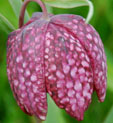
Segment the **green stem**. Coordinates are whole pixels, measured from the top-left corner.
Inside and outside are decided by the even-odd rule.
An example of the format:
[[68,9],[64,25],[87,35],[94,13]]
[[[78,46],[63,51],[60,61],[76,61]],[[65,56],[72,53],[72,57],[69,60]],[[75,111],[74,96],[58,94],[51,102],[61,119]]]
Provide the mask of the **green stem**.
[[32,2],[36,2],[41,6],[43,13],[43,18],[47,19],[48,17],[47,9],[46,8],[44,3],[40,0],[25,0],[21,9],[20,15],[19,18],[19,28],[21,28],[23,26],[24,22],[24,16],[26,7],[28,3],[34,1]]

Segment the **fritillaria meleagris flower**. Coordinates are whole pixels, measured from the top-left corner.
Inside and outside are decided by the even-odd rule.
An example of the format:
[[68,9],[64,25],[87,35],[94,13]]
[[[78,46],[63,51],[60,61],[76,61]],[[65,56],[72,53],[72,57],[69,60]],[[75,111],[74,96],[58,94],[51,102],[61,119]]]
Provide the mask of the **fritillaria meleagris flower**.
[[[78,120],[83,120],[83,116],[85,111],[88,107],[91,102],[91,96],[94,91],[96,91],[100,102],[104,101],[106,93],[106,70],[107,72],[106,58],[103,45],[98,33],[96,31],[91,25],[87,24],[83,18],[77,15],[71,15],[67,14],[61,15],[54,15],[48,14],[44,5],[41,1],[37,0],[26,0],[23,5],[20,16],[20,24],[19,29],[11,33],[8,38],[7,47],[7,68],[8,78],[15,97],[18,104],[22,110],[30,115],[35,115],[42,120],[45,120],[47,112],[47,101],[46,92],[50,95],[58,107],[65,109],[67,113],[74,117]],[[34,1],[39,3],[43,9],[43,13],[37,13],[33,14],[32,18],[23,27],[23,20],[25,8],[30,1]]]

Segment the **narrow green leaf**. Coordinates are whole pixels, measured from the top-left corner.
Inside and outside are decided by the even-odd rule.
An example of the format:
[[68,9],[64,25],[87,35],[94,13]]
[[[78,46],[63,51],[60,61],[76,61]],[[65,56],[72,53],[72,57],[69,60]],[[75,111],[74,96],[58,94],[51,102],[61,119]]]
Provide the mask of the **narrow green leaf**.
[[87,1],[88,3],[89,8],[89,12],[87,16],[86,20],[87,24],[91,19],[93,15],[94,10],[93,5],[91,1]]
[[51,6],[47,5],[46,6],[48,13],[53,13],[53,8]]
[[69,8],[73,8],[83,6],[89,6],[89,10],[88,15],[86,19],[87,24],[88,23],[92,17],[93,15],[93,8],[94,10],[92,2],[88,0],[43,0],[42,1],[46,3],[44,4],[46,4],[53,7],[62,8],[66,8],[64,9]]
[[63,117],[62,113],[62,109],[58,108],[49,95],[48,96],[48,112],[46,121],[43,121],[43,123],[66,123],[65,119]]
[[49,5],[54,7],[61,8],[72,8],[80,6],[85,6],[86,5],[87,6],[88,5],[87,0],[44,0],[42,1]]
[[8,33],[13,30],[15,30],[15,27],[10,23],[8,19],[1,14],[0,15],[0,25],[1,29],[2,29],[7,33]]
[[113,107],[112,107],[105,120],[104,123],[113,123]]
[[[17,18],[19,17],[20,12],[22,4],[22,0],[9,0],[9,2]],[[25,17],[25,18],[26,23],[29,19],[30,18],[28,12],[26,10]]]
[[106,50],[107,60],[107,66],[108,68],[107,79],[108,77],[107,82],[107,87],[112,93],[113,91],[113,56],[109,51],[108,49],[104,49]]
[[106,6],[106,11],[105,11],[107,19],[112,27],[113,27],[113,22],[112,19],[113,21],[113,16],[111,16],[113,12],[112,4],[111,0],[110,2],[105,1],[104,3]]
[[[17,28],[18,19],[17,18],[15,15],[15,14],[10,4],[9,5],[9,1],[7,0],[3,1],[5,0],[0,0],[0,14],[1,14],[6,18],[7,18],[8,21],[16,28]],[[1,30],[1,29],[0,28],[0,30]]]

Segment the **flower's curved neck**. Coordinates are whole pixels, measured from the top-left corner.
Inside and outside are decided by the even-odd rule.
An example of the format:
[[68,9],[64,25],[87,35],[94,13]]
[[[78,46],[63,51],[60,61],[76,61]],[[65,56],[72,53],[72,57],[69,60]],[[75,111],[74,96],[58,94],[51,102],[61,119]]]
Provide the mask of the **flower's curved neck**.
[[19,21],[19,28],[21,28],[23,26],[24,22],[24,16],[26,8],[26,7],[28,3],[34,1],[32,2],[36,2],[41,6],[43,13],[43,14],[42,18],[47,19],[48,19],[48,15],[47,10],[44,3],[40,0],[25,0],[23,4],[20,12]]

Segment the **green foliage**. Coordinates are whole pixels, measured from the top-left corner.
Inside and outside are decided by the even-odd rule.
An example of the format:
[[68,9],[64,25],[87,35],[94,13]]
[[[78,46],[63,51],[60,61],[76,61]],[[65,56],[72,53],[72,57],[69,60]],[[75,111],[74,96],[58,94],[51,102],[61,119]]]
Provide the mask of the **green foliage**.
[[104,123],[112,123],[113,119],[113,106],[108,114],[107,118],[105,119]]
[[10,23],[8,19],[1,14],[0,15],[0,28],[6,32],[6,33],[10,33],[10,31],[15,29],[15,27]]
[[[18,18],[20,13],[20,9],[22,5],[22,1],[20,0],[8,0],[10,4],[11,5],[16,17]],[[25,17],[25,21],[29,20],[30,17],[29,16],[28,12],[26,10]]]
[[54,7],[63,8],[67,8],[65,9],[69,8],[72,8],[82,6],[87,6],[88,5],[88,1],[87,3],[88,0],[44,0],[42,1],[49,5]]
[[[95,9],[93,18],[91,21],[91,23],[96,29],[99,33],[103,41],[107,57],[108,71],[108,83],[106,99],[105,99],[104,103],[99,103],[95,92],[93,95],[93,97],[91,105],[85,113],[85,115],[84,120],[80,122],[83,123],[113,123],[113,70],[113,15],[113,1],[111,0],[92,0]],[[22,112],[20,108],[17,105],[10,88],[7,77],[6,72],[6,44],[7,38],[9,33],[15,29],[18,28],[18,20],[20,8],[22,4],[22,0],[0,0],[0,123],[36,123],[36,119],[33,117],[28,116]],[[47,119],[42,123],[79,123],[75,119],[71,117],[63,110],[58,108],[48,94],[48,110]],[[86,17],[86,16],[88,12],[88,7],[84,7],[72,8],[71,6],[75,6],[75,0],[70,0],[70,5],[70,9],[65,9],[46,7],[50,10],[48,11],[54,14],[68,13],[69,14],[77,14]],[[40,7],[35,3],[30,3],[27,8],[25,19],[25,23],[29,18],[29,14],[30,15],[30,17],[32,12],[41,11]],[[56,5],[61,6],[64,0],[56,0]],[[53,0],[42,0],[49,3]],[[66,2],[65,2],[64,7],[69,6]],[[81,0],[82,2],[86,0]],[[69,1],[69,0],[66,0],[64,1]],[[60,2],[57,1],[62,1]],[[77,6],[77,1],[76,4]]]
[[86,19],[86,23],[87,21],[88,23],[93,15],[93,6],[91,1],[87,0],[43,0],[44,3],[50,6],[59,8],[63,8],[67,9],[68,8],[73,8],[83,6],[89,6],[89,11],[88,15]]

